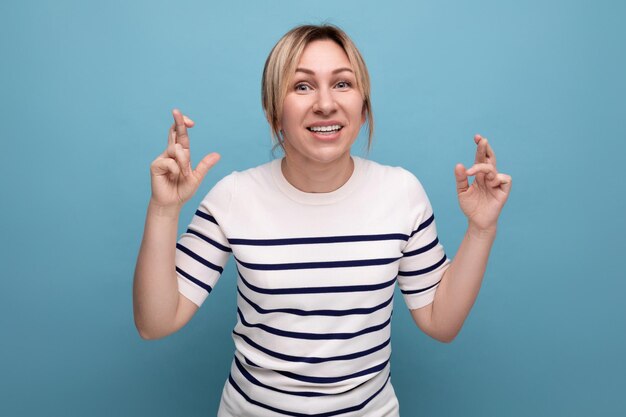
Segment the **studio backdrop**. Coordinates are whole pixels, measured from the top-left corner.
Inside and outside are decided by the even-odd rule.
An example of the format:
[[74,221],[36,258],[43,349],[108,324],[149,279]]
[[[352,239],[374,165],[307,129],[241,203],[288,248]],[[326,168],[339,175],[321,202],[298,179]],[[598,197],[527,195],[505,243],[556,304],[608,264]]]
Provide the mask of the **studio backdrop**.
[[172,108],[179,108],[197,123],[190,133],[193,165],[211,151],[223,155],[180,214],[179,234],[183,233],[203,196],[224,176],[272,160],[270,130],[261,108],[260,87],[263,64],[274,43],[291,27],[306,23],[333,23],[344,29],[360,48],[371,74],[375,131],[372,151],[365,151],[365,131],[353,149],[355,155],[411,170],[423,183],[436,213],[439,238],[452,259],[467,227],[458,205],[453,170],[455,163],[473,164],[476,132],[488,138],[496,153],[499,170],[513,176],[513,191],[500,219],[498,233],[479,297],[459,336],[449,345],[434,341],[416,328],[398,290],[395,298],[392,332],[392,378],[403,416],[559,416],[617,415],[625,409],[626,285],[623,263],[626,206],[623,179],[626,132],[626,5],[618,1],[315,1],[39,1],[0,4],[0,107],[2,176],[0,315],[0,416],[214,416],[235,349],[230,335],[236,320],[236,276],[232,258],[214,291],[187,326],[163,340],[142,341],[133,323],[132,283],[150,192],[149,164],[165,149]]

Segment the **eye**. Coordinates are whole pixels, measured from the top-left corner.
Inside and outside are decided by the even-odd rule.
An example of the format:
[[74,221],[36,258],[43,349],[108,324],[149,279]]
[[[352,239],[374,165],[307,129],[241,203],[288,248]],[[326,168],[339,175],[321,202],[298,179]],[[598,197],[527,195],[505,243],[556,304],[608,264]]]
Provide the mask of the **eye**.
[[297,83],[294,88],[296,92],[305,92],[310,90],[310,86],[305,83]]
[[337,88],[342,89],[346,89],[351,87],[351,83],[347,81],[341,81],[336,84],[336,86]]

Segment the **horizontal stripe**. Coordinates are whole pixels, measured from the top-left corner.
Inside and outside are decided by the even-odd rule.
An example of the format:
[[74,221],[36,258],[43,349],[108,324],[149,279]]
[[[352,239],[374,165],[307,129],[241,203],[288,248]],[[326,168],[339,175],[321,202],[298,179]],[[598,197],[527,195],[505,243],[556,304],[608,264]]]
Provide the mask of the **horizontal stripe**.
[[356,332],[350,333],[316,333],[296,332],[273,328],[262,323],[253,324],[246,321],[240,309],[238,307],[237,312],[241,322],[244,326],[252,328],[258,328],[272,334],[280,336],[298,339],[315,340],[343,340],[350,339],[369,333],[378,331],[388,326],[391,320],[391,316],[384,322],[380,324],[366,328]]
[[260,387],[273,391],[291,395],[307,397],[315,397],[331,395],[333,394],[307,391],[298,392],[282,390],[277,388],[271,387],[262,383],[249,373],[243,366],[236,356],[234,359],[236,366],[242,375],[251,383]]
[[192,251],[181,244],[177,242],[176,248],[194,259],[205,266],[218,272],[221,274],[223,272],[223,268],[219,266],[214,264],[207,260],[201,257]]
[[245,262],[235,257],[235,260],[240,264],[248,269],[259,270],[286,270],[309,269],[335,268],[358,267],[381,265],[386,265],[394,262],[402,258],[389,258],[371,259],[357,260],[335,261],[312,262],[296,263],[268,264],[251,263]]
[[423,269],[411,271],[399,271],[398,274],[400,276],[413,276],[425,274],[432,271],[436,269],[440,266],[445,262],[447,258],[445,254],[444,255],[440,261],[429,267]]
[[279,409],[260,402],[249,397],[235,382],[231,375],[229,375],[228,381],[239,394],[243,396],[245,400],[252,404],[271,411],[282,414],[294,417],[331,417],[351,412],[360,410],[363,408],[383,390],[388,382],[391,375],[389,375],[380,389],[378,390],[371,396],[360,404],[342,409],[326,412],[314,414],[306,413],[306,414]]
[[434,219],[434,212],[430,217],[418,226],[418,228],[411,233],[410,237],[414,236],[415,234],[429,226],[433,221]]
[[190,229],[187,229],[187,233],[193,234],[217,248],[225,252],[232,252],[231,249],[213,240],[206,236],[205,236],[198,232]]
[[[332,384],[366,375],[380,371],[385,368],[389,361],[389,358],[382,363],[373,367],[349,375],[334,377],[317,377],[301,375],[285,371],[274,371],[286,377],[304,382],[315,384]],[[245,358],[246,362],[252,366],[259,367],[247,358]]]
[[379,241],[392,240],[402,240],[407,241],[409,236],[405,234],[395,233],[390,234],[364,235],[329,236],[321,237],[280,238],[278,239],[254,239],[232,238],[228,240],[231,245],[266,246],[298,245],[315,244],[327,244],[334,243],[357,242]]
[[438,285],[441,281],[440,279],[438,282],[432,285],[425,288],[414,290],[402,290],[400,291],[404,294],[414,294],[426,291]]
[[192,282],[197,285],[204,289],[209,293],[212,291],[212,287],[205,283],[195,278],[178,267],[176,267],[176,271],[184,277]]
[[218,224],[215,218],[207,213],[205,213],[199,210],[196,210],[195,215],[209,221],[214,223],[214,224],[218,225]]
[[283,360],[291,362],[316,363],[322,363],[326,362],[350,360],[369,355],[383,349],[390,344],[390,338],[381,344],[372,348],[363,351],[331,357],[301,357],[288,355],[270,350],[260,345],[247,336],[234,331],[232,333],[243,339],[247,344],[260,351],[270,356]]
[[359,315],[370,314],[383,308],[390,304],[393,299],[393,295],[386,301],[376,306],[368,308],[358,308],[343,310],[304,310],[289,308],[265,309],[253,302],[242,293],[239,287],[236,288],[240,296],[253,308],[260,314],[281,313],[292,314],[302,316],[336,316]]
[[305,294],[328,293],[362,292],[375,291],[391,286],[396,282],[396,277],[388,281],[378,284],[363,285],[341,286],[313,287],[291,288],[286,288],[268,289],[255,286],[245,279],[238,269],[238,273],[243,283],[252,291],[264,294],[280,295],[291,294]]
[[417,249],[403,254],[403,257],[409,257],[417,255],[425,252],[435,247],[439,242],[438,237],[436,237],[432,242],[428,244],[423,247]]

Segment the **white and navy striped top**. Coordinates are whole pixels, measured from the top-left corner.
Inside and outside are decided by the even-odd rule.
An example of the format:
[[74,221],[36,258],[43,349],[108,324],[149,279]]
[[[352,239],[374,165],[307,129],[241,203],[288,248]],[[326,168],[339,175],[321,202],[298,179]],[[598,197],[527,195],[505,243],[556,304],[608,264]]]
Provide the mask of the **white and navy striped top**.
[[389,380],[390,334],[394,287],[397,281],[409,309],[420,308],[432,302],[437,286],[449,262],[438,239],[432,209],[420,182],[409,171],[354,157],[355,168],[351,178],[338,190],[328,193],[305,193],[296,189],[283,177],[278,159],[264,165],[224,177],[203,199],[188,229],[177,242],[176,267],[180,292],[200,307],[214,286],[232,252],[237,268],[237,322],[233,334],[236,350],[232,368],[223,393],[220,416],[374,416],[373,403],[380,409],[396,400]]

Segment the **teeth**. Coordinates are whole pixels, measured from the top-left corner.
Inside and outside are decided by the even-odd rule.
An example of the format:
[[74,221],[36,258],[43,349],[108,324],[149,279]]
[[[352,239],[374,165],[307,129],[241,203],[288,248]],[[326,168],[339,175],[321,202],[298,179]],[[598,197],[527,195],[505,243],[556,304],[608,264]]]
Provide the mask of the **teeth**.
[[341,127],[340,125],[333,125],[331,126],[315,126],[309,127],[309,130],[316,132],[327,132],[336,131],[342,128]]

